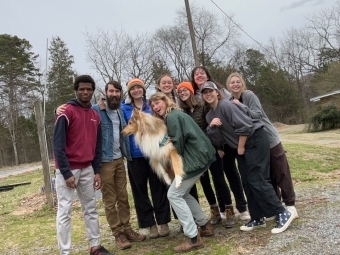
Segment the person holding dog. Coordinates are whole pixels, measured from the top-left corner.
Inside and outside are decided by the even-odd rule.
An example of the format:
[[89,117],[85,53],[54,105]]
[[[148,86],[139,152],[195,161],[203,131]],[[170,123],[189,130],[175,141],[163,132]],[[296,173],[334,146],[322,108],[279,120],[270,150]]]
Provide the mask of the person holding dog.
[[[190,116],[180,110],[173,101],[168,98],[164,93],[157,92],[150,97],[149,102],[154,116],[164,120],[168,130],[168,135],[177,151],[182,158],[184,171],[186,175],[183,179],[180,186],[176,189],[176,179],[171,183],[167,195],[171,205],[176,213],[179,221],[183,227],[184,234],[188,237],[185,242],[173,248],[175,252],[185,252],[204,247],[203,241],[201,237],[214,235],[213,228],[209,220],[205,215],[196,199],[189,193],[192,187],[215,159],[215,149],[210,142],[208,138],[201,129]],[[197,224],[200,228],[198,232]]]
[[[106,218],[115,240],[116,246],[121,250],[131,248],[131,242],[137,242],[144,241],[146,236],[138,233],[131,228],[130,219],[130,207],[128,199],[126,172],[124,162],[124,157],[129,161],[131,157],[129,139],[123,136],[120,131],[124,129],[127,125],[120,107],[123,95],[122,91],[122,87],[119,82],[112,80],[105,85],[105,100],[100,100],[98,104],[94,104],[92,108],[99,113],[100,117],[102,133],[102,155],[101,162],[102,166],[100,176],[101,174],[102,188],[101,186],[102,197],[105,208],[105,212]],[[61,114],[64,109],[63,105],[58,107],[56,113]]]
[[268,138],[264,128],[264,124],[258,119],[253,119],[246,114],[239,106],[224,98],[217,86],[212,81],[208,81],[201,86],[202,97],[206,104],[210,104],[211,108],[206,116],[207,123],[209,124],[207,128],[207,134],[213,144],[216,146],[227,144],[232,148],[237,151],[237,159],[245,192],[248,200],[248,206],[251,217],[251,221],[240,227],[240,231],[250,231],[256,228],[265,227],[266,223],[264,217],[276,216],[276,225],[271,231],[272,234],[277,234],[285,231],[294,219],[294,215],[288,210],[284,208],[281,202],[276,195],[270,180],[269,159],[270,151]]
[[[171,220],[170,207],[167,197],[167,187],[158,177],[151,168],[149,161],[142,153],[139,147],[137,146],[133,135],[129,136],[130,142],[130,148],[132,160],[127,162],[128,172],[130,183],[135,205],[138,222],[140,228],[150,228],[149,238],[163,237],[168,236],[170,232],[168,224]],[[127,98],[122,102],[121,106],[126,122],[128,122],[133,114],[133,110],[136,109],[146,113],[151,114],[151,110],[146,97],[145,83],[141,79],[133,78],[127,82]],[[151,203],[148,193],[148,183],[149,181],[150,193],[153,203]]]

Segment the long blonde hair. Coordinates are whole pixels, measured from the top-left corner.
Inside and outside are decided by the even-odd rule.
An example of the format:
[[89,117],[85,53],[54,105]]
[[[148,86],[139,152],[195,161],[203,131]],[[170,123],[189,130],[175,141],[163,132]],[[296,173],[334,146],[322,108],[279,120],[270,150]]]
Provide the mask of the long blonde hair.
[[[152,114],[154,116],[160,118],[164,118],[174,109],[181,110],[181,109],[177,107],[176,103],[174,102],[167,96],[164,93],[160,92],[156,92],[155,94],[151,95],[151,97],[149,99],[149,104],[151,108]],[[167,107],[165,112],[165,116],[160,116],[156,113],[153,111],[152,106],[152,102],[157,100],[161,100],[165,102]]]
[[228,76],[228,77],[226,81],[226,87],[229,92],[231,92],[230,88],[229,87],[230,82],[232,78],[233,77],[237,77],[241,80],[242,86],[241,92],[242,90],[242,92],[246,90],[247,90],[246,84],[245,81],[240,73],[236,72],[232,73]]

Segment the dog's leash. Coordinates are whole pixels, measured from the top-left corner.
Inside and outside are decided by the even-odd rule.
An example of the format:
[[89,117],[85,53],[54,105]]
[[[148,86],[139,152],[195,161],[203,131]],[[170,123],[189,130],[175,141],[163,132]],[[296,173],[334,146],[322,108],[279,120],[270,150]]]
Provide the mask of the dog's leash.
[[159,147],[165,146],[168,142],[169,144],[170,138],[168,135],[167,133],[159,144]]

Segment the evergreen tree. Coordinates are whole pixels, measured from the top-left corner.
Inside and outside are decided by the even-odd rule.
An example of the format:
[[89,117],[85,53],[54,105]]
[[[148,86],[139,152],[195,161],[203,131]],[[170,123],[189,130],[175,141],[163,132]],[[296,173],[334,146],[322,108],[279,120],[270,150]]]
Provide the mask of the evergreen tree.
[[[32,47],[27,40],[6,34],[2,34],[0,37],[0,108],[1,115],[0,116],[1,126],[8,130],[9,136],[7,135],[11,141],[13,150],[9,158],[15,160],[11,160],[10,164],[19,164],[18,151],[18,120],[21,115],[26,115],[32,107],[37,90],[36,76],[38,72],[35,66],[37,55],[30,51]],[[0,141],[6,140],[6,138],[4,139],[0,137]]]

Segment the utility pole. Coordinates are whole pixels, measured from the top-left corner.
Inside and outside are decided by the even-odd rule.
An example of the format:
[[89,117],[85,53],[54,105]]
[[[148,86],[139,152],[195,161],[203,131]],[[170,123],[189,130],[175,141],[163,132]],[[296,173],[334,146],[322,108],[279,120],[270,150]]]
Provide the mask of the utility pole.
[[195,66],[200,66],[197,50],[195,39],[195,36],[193,26],[192,18],[190,10],[189,1],[187,0],[185,0],[186,11],[187,15],[189,29],[191,40],[193,52],[195,62]]

